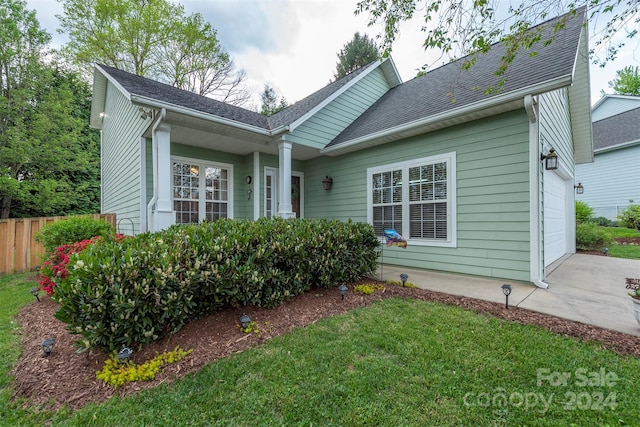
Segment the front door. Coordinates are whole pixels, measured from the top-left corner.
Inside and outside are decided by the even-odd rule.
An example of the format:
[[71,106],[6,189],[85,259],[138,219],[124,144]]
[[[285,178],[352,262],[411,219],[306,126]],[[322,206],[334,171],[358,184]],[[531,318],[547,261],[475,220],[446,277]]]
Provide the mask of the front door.
[[[264,215],[268,218],[277,216],[278,210],[279,197],[277,193],[278,185],[277,181],[278,173],[278,169],[272,168],[265,168],[264,206]],[[291,200],[292,210],[295,214],[296,219],[303,217],[302,198],[303,184],[302,173],[294,172],[291,177]]]

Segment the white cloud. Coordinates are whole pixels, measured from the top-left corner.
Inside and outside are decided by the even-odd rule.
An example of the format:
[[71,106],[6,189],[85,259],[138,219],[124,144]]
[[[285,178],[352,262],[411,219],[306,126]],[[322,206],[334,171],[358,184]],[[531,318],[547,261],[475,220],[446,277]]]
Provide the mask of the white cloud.
[[[198,12],[218,30],[218,35],[224,48],[230,53],[237,66],[246,70],[250,84],[258,97],[265,83],[270,84],[278,94],[286,97],[289,102],[299,100],[326,85],[334,74],[339,50],[353,37],[356,30],[373,37],[379,33],[380,27],[367,27],[367,15],[354,16],[357,0],[182,0],[187,13]],[[420,31],[421,23],[418,15],[412,22],[404,23],[392,55],[403,80],[412,79],[423,64],[435,61],[436,57],[427,57],[422,48],[423,35]],[[602,90],[610,92],[607,83],[615,77],[615,71],[629,65],[639,65],[637,37],[621,52],[618,59],[603,69],[595,66],[591,67],[591,90],[592,102],[596,102]],[[62,13],[62,6],[55,0],[27,0],[28,7],[36,10],[42,27],[52,33],[54,47],[60,47],[66,40],[66,36],[55,33],[60,24],[54,15]]]

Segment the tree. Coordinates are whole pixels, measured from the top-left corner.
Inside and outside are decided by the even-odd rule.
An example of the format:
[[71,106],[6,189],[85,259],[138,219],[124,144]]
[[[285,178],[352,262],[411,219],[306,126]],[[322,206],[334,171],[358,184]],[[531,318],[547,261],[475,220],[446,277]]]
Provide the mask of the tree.
[[41,29],[33,11],[27,10],[23,0],[7,0],[0,5],[0,83],[2,90],[0,102],[0,218],[29,216],[62,215],[84,212],[96,212],[99,208],[99,155],[98,134],[87,127],[90,94],[87,84],[81,81],[77,75],[67,72],[53,64],[43,64],[42,57],[49,54],[46,50],[51,36]]
[[336,67],[336,72],[333,77],[337,80],[345,76],[351,72],[379,58],[380,54],[379,50],[375,42],[366,35],[362,36],[356,31],[352,40],[347,43],[337,55],[339,60]]
[[262,105],[260,113],[267,116],[270,116],[288,107],[289,105],[285,97],[284,96],[280,97],[276,94],[275,90],[267,84],[265,84],[264,89],[260,96],[261,101]]
[[640,96],[640,67],[627,66],[621,70],[616,71],[616,78],[608,83],[609,87],[613,89],[618,94],[625,95]]
[[[628,39],[638,35],[638,24],[640,20],[640,0],[580,0],[573,2],[562,0],[542,0],[523,2],[518,7],[510,6],[505,10],[504,2],[500,0],[359,0],[355,13],[369,13],[369,26],[381,22],[384,26],[382,41],[383,55],[388,55],[399,32],[401,22],[411,19],[417,12],[422,13],[424,21],[422,29],[426,34],[423,44],[424,50],[435,50],[437,54],[453,59],[472,53],[466,67],[472,66],[478,54],[486,53],[496,41],[503,41],[507,49],[497,74],[502,75],[520,48],[532,48],[537,42],[549,43],[553,40],[540,40],[540,32],[528,31],[537,23],[551,17],[566,14],[575,14],[582,6],[586,7],[587,19],[594,22],[601,17],[609,17],[607,21],[600,27],[595,35],[595,47],[591,52],[593,62],[602,66],[615,58],[624,42],[616,42],[618,35],[625,32]],[[563,20],[554,26],[554,31],[562,30]],[[425,64],[423,71],[430,65]]]
[[242,70],[237,71],[229,56],[220,45],[215,29],[197,13],[187,16],[182,5],[172,3],[167,0],[57,0],[63,3],[64,14],[57,16],[61,23],[62,31],[68,33],[69,41],[61,50],[67,58],[86,72],[90,72],[93,63],[101,63],[143,76],[159,80],[174,86],[237,105],[245,103],[251,96],[245,88],[246,76]]

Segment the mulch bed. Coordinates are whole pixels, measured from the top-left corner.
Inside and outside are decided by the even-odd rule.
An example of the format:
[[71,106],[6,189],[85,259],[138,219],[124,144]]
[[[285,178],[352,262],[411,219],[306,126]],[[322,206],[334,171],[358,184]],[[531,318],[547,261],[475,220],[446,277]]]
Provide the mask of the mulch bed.
[[[324,318],[344,313],[355,308],[367,306],[382,299],[398,297],[438,302],[519,323],[537,325],[561,335],[599,342],[602,347],[622,354],[640,357],[640,339],[634,336],[515,307],[506,308],[501,304],[426,290],[387,285],[384,292],[377,291],[367,296],[353,293],[354,283],[348,285],[349,291],[343,302],[335,289],[314,290],[294,298],[275,309],[260,309],[252,307],[241,309],[229,309],[191,322],[172,337],[136,350],[132,359],[138,363],[142,363],[165,351],[171,351],[177,346],[185,350],[192,349],[192,353],[180,362],[169,365],[152,381],[129,383],[117,389],[96,379],[95,375],[102,367],[108,355],[100,351],[77,353],[73,342],[79,337],[68,334],[63,323],[53,317],[57,304],[47,297],[29,304],[20,311],[18,318],[23,330],[22,353],[11,373],[14,378],[15,399],[24,398],[23,404],[40,409],[57,410],[64,406],[77,410],[88,403],[105,401],[116,395],[125,396],[172,381],[199,370],[208,363],[258,345],[269,339],[286,333],[297,327],[303,327]],[[260,334],[246,334],[240,331],[238,319],[245,312],[258,324]],[[55,346],[49,358],[42,355],[41,342],[48,337],[56,338]],[[366,283],[376,282],[368,279]]]

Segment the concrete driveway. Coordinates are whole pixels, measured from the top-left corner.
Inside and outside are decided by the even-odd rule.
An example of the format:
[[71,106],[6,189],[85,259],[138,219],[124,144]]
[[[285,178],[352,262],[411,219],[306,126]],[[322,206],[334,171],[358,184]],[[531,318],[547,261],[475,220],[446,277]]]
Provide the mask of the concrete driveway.
[[631,260],[593,255],[573,254],[556,263],[545,281],[549,285],[549,289],[541,289],[529,283],[508,281],[414,269],[385,265],[378,271],[378,276],[385,280],[389,279],[398,280],[400,273],[409,273],[409,281],[421,288],[503,303],[505,299],[501,289],[502,283],[509,283],[514,287],[509,299],[509,306],[515,306],[630,334],[640,336],[640,325],[636,322],[633,312],[632,304],[625,288],[625,277],[640,278],[640,260]]

